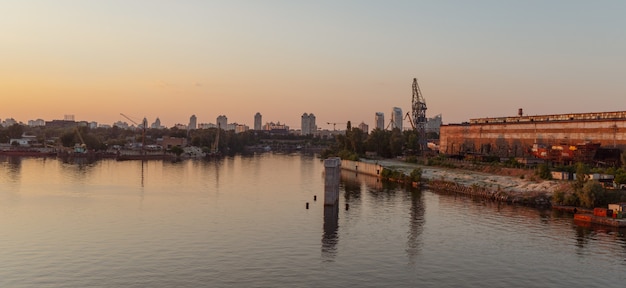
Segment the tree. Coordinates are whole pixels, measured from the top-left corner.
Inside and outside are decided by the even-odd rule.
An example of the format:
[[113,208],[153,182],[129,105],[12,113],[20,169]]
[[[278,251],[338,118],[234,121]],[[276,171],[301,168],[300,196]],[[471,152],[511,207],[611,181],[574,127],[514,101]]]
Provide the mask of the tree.
[[183,152],[184,152],[183,148],[182,148],[178,146],[173,146],[170,150],[170,152],[175,154],[178,159]]
[[399,128],[394,128],[391,132],[391,134],[389,140],[389,144],[391,157],[395,157],[403,154],[403,147],[404,141],[402,133]]
[[604,189],[600,183],[596,181],[589,181],[584,184],[579,197],[580,201],[580,205],[585,208],[593,208],[599,203],[603,203],[605,195]]
[[537,175],[542,179],[548,180],[552,179],[551,171],[550,170],[549,166],[545,163],[538,165]]
[[580,162],[579,161],[576,165],[576,178],[574,183],[574,187],[577,191],[583,188],[583,187],[587,181],[587,175],[589,172],[589,168],[584,164]]
[[16,139],[21,138],[23,133],[23,129],[22,125],[16,123],[12,125],[7,128],[7,135],[12,139]]

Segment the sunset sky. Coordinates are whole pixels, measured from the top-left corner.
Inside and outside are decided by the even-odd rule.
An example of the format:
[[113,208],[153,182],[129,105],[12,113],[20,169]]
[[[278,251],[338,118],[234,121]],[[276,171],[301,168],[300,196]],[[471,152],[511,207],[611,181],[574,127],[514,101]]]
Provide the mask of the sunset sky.
[[442,114],[444,123],[457,123],[473,118],[515,115],[520,107],[529,115],[626,110],[626,1],[415,1],[251,1],[123,1],[57,0],[53,1],[5,0],[0,3],[0,120],[11,117],[23,122],[39,118],[46,120],[62,119],[65,114],[75,114],[75,119],[110,124],[118,120],[127,121],[120,113],[151,122],[157,117],[168,127],[178,123],[187,124],[191,115],[196,114],[199,123],[214,123],[217,116],[223,114],[232,122],[253,126],[254,113],[261,112],[264,122],[281,122],[298,129],[302,113],[315,113],[319,128],[333,129],[327,122],[359,124],[362,120],[373,128],[375,112],[383,112],[388,122],[394,105],[406,112],[410,110],[412,78],[417,78],[428,107],[427,116]]

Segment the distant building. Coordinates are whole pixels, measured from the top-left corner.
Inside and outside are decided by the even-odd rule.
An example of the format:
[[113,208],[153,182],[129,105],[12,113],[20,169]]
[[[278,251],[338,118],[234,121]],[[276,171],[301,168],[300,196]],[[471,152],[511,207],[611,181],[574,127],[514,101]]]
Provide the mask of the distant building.
[[9,144],[14,145],[16,145],[24,147],[30,147],[36,144],[37,143],[37,139],[36,136],[32,135],[24,135],[24,134],[18,139],[11,139],[9,140]]
[[358,128],[364,132],[364,133],[368,134],[369,126],[363,122],[361,122],[358,126]]
[[219,115],[216,120],[216,123],[219,128],[226,130],[227,128],[227,117],[224,115]]
[[289,126],[282,124],[279,122],[275,123],[271,122],[264,124],[263,130],[267,131],[272,135],[285,135],[289,134]]
[[437,115],[431,118],[428,118],[428,120],[425,127],[427,133],[432,132],[439,134],[440,132],[440,128],[442,124],[442,115],[440,114]]
[[[112,125],[122,129],[128,129],[130,128],[128,123],[126,122],[118,121],[116,122]],[[48,122],[47,121],[46,126],[48,126]]]
[[236,124],[235,128],[234,126],[235,133],[240,133],[245,132],[249,130],[249,127],[247,125],[241,124]]
[[180,123],[176,123],[178,124],[175,124],[173,128],[175,128],[181,130],[187,130],[188,126]]
[[403,126],[403,117],[401,108],[397,107],[394,107],[392,110],[392,116],[391,121],[392,129],[397,128],[401,130],[402,132]]
[[375,128],[377,129],[384,130],[385,128],[385,126],[384,113],[380,112],[376,112],[375,117]]
[[192,115],[190,118],[188,128],[190,130],[195,130],[197,126],[197,119],[195,115]]
[[3,121],[2,122],[2,126],[4,127],[8,127],[18,123],[17,121],[12,118],[8,118]]
[[304,113],[301,118],[301,135],[310,135],[314,134],[317,130],[316,121],[315,115],[312,113],[310,114]]
[[159,118],[157,117],[154,123],[152,123],[150,127],[153,129],[162,129],[163,127],[161,126],[161,122]]
[[254,117],[254,130],[262,130],[262,115],[258,112],[257,112]]
[[32,127],[36,127],[45,126],[45,121],[42,119],[38,119],[36,120],[29,120],[28,122],[28,126]]
[[75,121],[65,120],[54,120],[50,121],[46,121],[45,123],[45,127],[52,128],[71,128],[77,126],[77,124]]
[[94,129],[98,127],[98,123],[94,121],[90,122],[89,122],[88,126],[90,129]]
[[70,114],[66,114],[65,116],[64,114],[64,120],[67,121],[75,121],[75,119],[74,115]]
[[98,127],[101,128],[109,129],[113,127],[112,126],[108,124],[99,124]]
[[175,137],[163,136],[161,146],[167,149],[171,149],[171,148],[176,146],[180,147],[184,147],[187,146],[187,139],[185,138],[179,138]]
[[200,123],[199,125],[198,123],[198,128],[201,129],[217,128],[217,125],[212,123]]

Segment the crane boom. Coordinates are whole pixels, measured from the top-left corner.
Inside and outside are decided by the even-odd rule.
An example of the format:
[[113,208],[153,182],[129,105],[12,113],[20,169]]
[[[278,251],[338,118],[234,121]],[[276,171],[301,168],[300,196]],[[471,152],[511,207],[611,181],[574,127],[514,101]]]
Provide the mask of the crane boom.
[[124,117],[136,125],[138,126],[141,124],[139,124],[131,118],[128,116],[122,113],[119,114]]
[[139,124],[128,116],[122,113],[120,113],[120,115],[131,121],[133,123],[138,126],[142,126],[142,146],[141,148],[142,152],[145,152],[145,138],[147,123],[145,116],[142,122],[142,124]]
[[327,122],[327,125],[331,125],[332,123],[333,127],[333,131],[336,131],[336,125],[339,124],[347,124],[345,123],[331,122]]

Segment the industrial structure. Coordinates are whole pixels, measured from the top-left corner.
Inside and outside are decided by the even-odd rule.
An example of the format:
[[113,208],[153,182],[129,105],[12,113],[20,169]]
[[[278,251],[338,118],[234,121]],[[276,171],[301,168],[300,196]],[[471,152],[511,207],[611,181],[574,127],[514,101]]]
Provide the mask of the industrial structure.
[[439,150],[441,154],[455,155],[474,154],[504,157],[520,157],[539,158],[554,162],[569,163],[579,161],[589,162],[593,161],[597,164],[619,161],[619,153],[626,148],[626,111],[609,112],[542,115],[533,116],[523,115],[523,110],[519,109],[518,116],[489,118],[478,118],[459,124],[449,124],[440,126],[440,141]]
[[426,128],[426,124],[428,120],[426,116],[426,112],[427,108],[425,100],[422,94],[420,89],[416,78],[414,77],[412,87],[412,112],[411,125],[418,135],[418,139],[419,151],[422,152],[427,150]]

